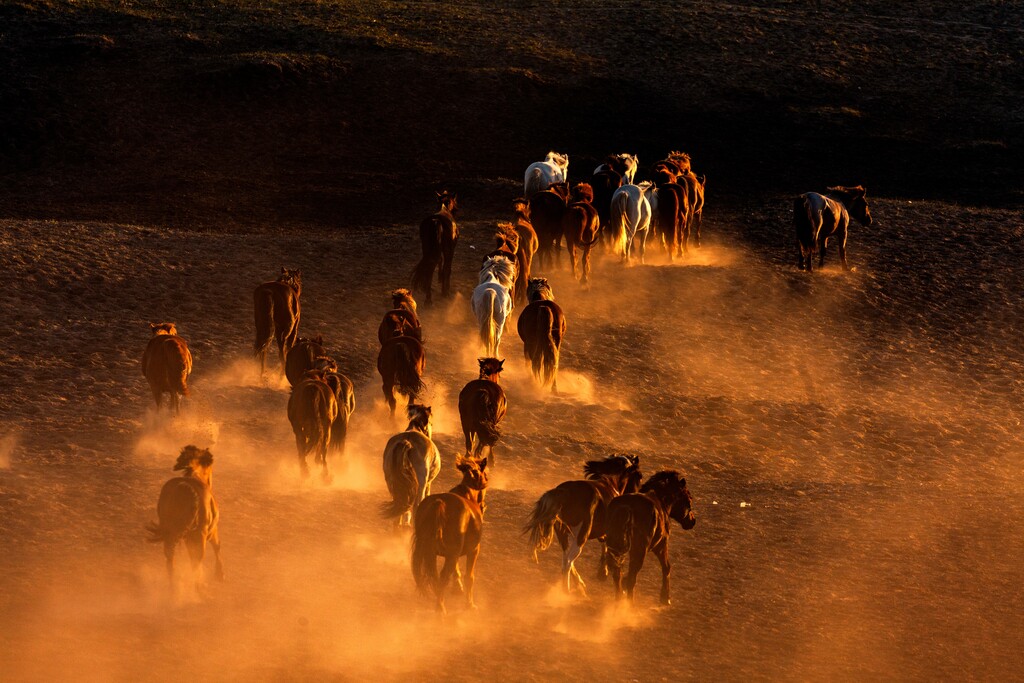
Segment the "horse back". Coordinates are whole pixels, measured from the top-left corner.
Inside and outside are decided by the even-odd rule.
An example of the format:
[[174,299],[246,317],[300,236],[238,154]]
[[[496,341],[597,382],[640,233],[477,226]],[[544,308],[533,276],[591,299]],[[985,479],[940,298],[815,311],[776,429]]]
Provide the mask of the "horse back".
[[[165,384],[172,384],[169,378],[183,378],[191,374],[192,366],[192,357],[186,341],[182,338],[175,335],[158,335],[151,338],[143,355],[143,374],[151,383],[156,382],[161,385]],[[173,388],[168,386],[168,391]]]
[[197,531],[207,534],[215,526],[217,519],[216,509],[211,488],[199,479],[189,476],[183,476],[168,480],[162,488],[158,501],[158,516],[160,527],[173,536],[182,536],[190,532]]
[[332,389],[326,382],[315,379],[306,379],[294,386],[289,400],[288,409],[289,418],[293,426],[303,426],[333,422],[338,413],[338,406],[337,399]]

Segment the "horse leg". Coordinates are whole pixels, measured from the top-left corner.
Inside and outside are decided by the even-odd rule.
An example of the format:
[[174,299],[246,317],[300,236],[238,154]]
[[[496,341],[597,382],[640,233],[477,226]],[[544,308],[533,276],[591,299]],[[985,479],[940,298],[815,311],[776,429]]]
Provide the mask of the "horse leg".
[[180,401],[178,393],[173,388],[170,392],[170,398],[169,400],[170,406],[176,416],[180,415]]
[[442,262],[440,268],[441,275],[442,297],[449,298],[450,294],[451,273],[452,273],[454,250],[454,243],[451,246],[443,251]]
[[475,580],[475,566],[480,550],[479,544],[467,552],[465,586],[464,588],[467,606],[471,609],[476,608],[473,598],[473,591]]
[[157,414],[160,411],[162,402],[162,391],[155,387],[151,387],[151,389],[156,407]]
[[825,260],[828,237],[823,237],[819,239],[819,268],[823,268]]
[[394,395],[393,384],[385,380],[382,385],[382,390],[390,411],[391,416],[394,417],[396,409],[397,401]]
[[466,448],[466,456],[469,457],[473,455],[473,433],[464,427],[464,433]]
[[574,565],[575,560],[579,557],[582,551],[583,544],[580,539],[585,523],[581,523],[576,531],[570,530],[568,537],[568,546],[563,555],[563,572],[565,579],[565,586],[566,592],[572,592],[572,582],[574,578],[581,593],[585,596],[586,592],[585,584]]
[[205,555],[206,538],[199,532],[195,532],[185,537],[185,543],[189,553],[197,590],[198,591],[202,590],[203,574],[203,562]]
[[839,241],[838,248],[842,266],[844,271],[850,271],[846,256],[846,240],[847,236],[845,232],[839,236]]
[[176,546],[176,542],[172,541],[164,541],[164,549],[169,585],[173,592],[175,588],[174,577],[174,555]]
[[437,606],[437,610],[443,614],[447,613],[444,603],[444,595],[447,589],[448,584],[456,570],[458,557],[453,557],[446,554],[444,563],[440,573],[438,583],[436,587]]
[[577,262],[576,245],[575,241],[567,238],[567,247],[573,278],[579,280],[580,278],[577,272]]
[[582,258],[582,267],[583,273],[581,282],[586,285],[589,281],[589,276],[591,268],[590,262],[591,260],[591,256],[592,244],[584,247]]
[[628,599],[632,602],[634,598],[635,587],[638,575],[644,564],[647,550],[646,543],[640,547],[636,547],[637,544],[633,544],[630,551],[629,565],[625,579],[624,586]]
[[309,476],[309,471],[306,459],[306,445],[305,438],[301,430],[295,434],[296,444],[300,468],[301,473],[304,479]]
[[616,600],[621,600],[623,593],[622,570],[621,561],[617,558],[609,556],[610,564],[610,569],[613,582],[614,591]]
[[653,548],[653,552],[661,564],[662,572],[662,584],[660,598],[662,604],[667,605],[671,604],[670,595],[670,584],[671,564],[668,555],[667,538],[666,538]]

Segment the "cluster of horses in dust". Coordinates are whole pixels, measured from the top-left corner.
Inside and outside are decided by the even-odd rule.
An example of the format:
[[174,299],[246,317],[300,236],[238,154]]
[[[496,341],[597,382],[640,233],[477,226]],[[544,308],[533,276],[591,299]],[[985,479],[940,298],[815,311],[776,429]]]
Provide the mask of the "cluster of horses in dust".
[[[478,376],[465,384],[457,401],[466,448],[454,463],[463,480],[447,493],[431,494],[431,484],[441,471],[441,454],[432,439],[432,408],[420,403],[427,354],[413,291],[423,291],[427,305],[432,303],[431,281],[436,270],[443,297],[450,297],[453,258],[458,239],[456,194],[446,191],[437,194],[439,208],[419,225],[423,256],[411,274],[411,289],[396,289],[378,328],[378,369],[387,406],[394,417],[400,394],[406,397],[407,428],[386,441],[382,467],[390,498],[380,510],[398,528],[411,528],[411,571],[421,593],[433,592],[438,610],[445,611],[445,595],[453,579],[472,608],[475,563],[479,555],[489,471],[508,403],[499,379],[505,364],[499,353],[503,332],[516,304],[524,304],[516,326],[535,380],[556,394],[560,347],[567,321],[546,278],[531,276],[535,255],[540,267],[555,268],[561,262],[561,242],[564,237],[574,278],[588,282],[591,248],[603,240],[607,250],[628,265],[635,252],[642,263],[648,234],[653,235],[671,259],[687,255],[691,238],[699,248],[706,179],[693,173],[688,155],[674,151],[651,168],[652,180],[633,183],[639,165],[635,154],[610,155],[585,182],[569,187],[567,155],[552,152],[525,170],[524,196],[513,200],[509,220],[496,223],[495,250],[485,255],[471,301],[485,355],[478,360]],[[633,598],[637,575],[650,551],[662,566],[661,602],[670,603],[669,533],[672,521],[689,530],[696,520],[686,480],[675,470],[661,470],[644,481],[637,455],[616,454],[585,463],[581,478],[567,481],[541,495],[523,529],[533,548],[534,559],[557,538],[562,551],[562,584],[567,591],[587,592],[575,563],[588,540],[601,543],[598,578],[612,576],[615,596]],[[324,480],[329,482],[328,454],[343,454],[351,414],[355,408],[353,385],[326,351],[322,338],[299,338],[301,271],[283,268],[278,279],[258,285],[254,292],[256,338],[253,349],[263,377],[270,344],[277,345],[281,371],[292,387],[287,408],[302,474],[308,477],[307,457],[312,454]],[[187,445],[173,467],[184,474],[165,483],[158,500],[158,523],[149,525],[150,541],[163,543],[172,586],[175,546],[184,540],[199,588],[206,545],[214,547],[218,578],[223,576],[219,554],[218,511],[212,491],[212,453]],[[822,265],[828,239],[838,240],[843,268],[847,268],[845,246],[850,214],[865,226],[872,223],[863,187],[830,187],[827,194],[806,193],[794,200],[794,219],[800,251],[800,268],[810,270],[815,251]],[[152,336],[143,358],[143,369],[159,411],[162,393],[169,393],[176,414],[192,368],[191,354],[172,323],[151,324]],[[465,556],[465,575],[457,564]]]

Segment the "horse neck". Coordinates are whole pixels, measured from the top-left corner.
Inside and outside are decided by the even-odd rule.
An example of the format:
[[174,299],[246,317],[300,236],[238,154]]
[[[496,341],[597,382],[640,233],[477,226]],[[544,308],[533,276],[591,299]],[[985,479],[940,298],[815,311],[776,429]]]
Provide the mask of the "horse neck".
[[190,468],[185,472],[185,476],[196,479],[212,489],[212,468]]
[[486,489],[474,489],[469,487],[465,482],[461,482],[449,491],[464,498],[478,506],[482,512]]
[[426,435],[428,439],[432,439],[432,429],[430,423],[423,424],[417,419],[412,419],[407,427],[406,431],[416,431]]
[[495,373],[485,374],[482,370],[478,378],[478,379],[494,383],[495,384],[499,384],[500,373]]

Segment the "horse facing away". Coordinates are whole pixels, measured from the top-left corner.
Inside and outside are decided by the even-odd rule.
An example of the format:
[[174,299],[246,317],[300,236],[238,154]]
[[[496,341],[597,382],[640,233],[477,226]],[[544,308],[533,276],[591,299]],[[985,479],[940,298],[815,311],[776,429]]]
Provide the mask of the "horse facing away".
[[177,416],[180,412],[179,394],[184,397],[190,396],[187,381],[192,369],[192,357],[186,341],[177,335],[176,325],[172,323],[157,323],[150,325],[152,335],[143,354],[142,363],[143,374],[149,384],[158,412],[161,407],[163,393],[170,393],[169,405]]
[[478,359],[480,370],[479,378],[468,382],[459,394],[459,412],[466,445],[466,455],[476,457],[484,454],[489,455],[500,436],[499,424],[505,415],[507,408],[505,393],[499,383],[499,376],[503,369],[503,360],[491,357]]
[[524,195],[528,198],[539,192],[549,189],[551,185],[568,181],[568,169],[569,159],[568,155],[549,151],[544,161],[535,162],[526,169],[524,176]]
[[524,198],[514,199],[512,206],[513,210],[512,226],[519,236],[519,247],[516,256],[517,275],[514,290],[516,302],[526,300],[526,290],[530,277],[533,259],[539,247],[539,242],[537,234],[532,225],[529,213],[529,202]]
[[823,267],[827,243],[831,237],[837,240],[843,270],[850,270],[846,257],[846,244],[848,233],[849,219],[851,215],[863,226],[868,227],[873,223],[866,199],[866,189],[862,186],[849,187],[837,186],[828,188],[828,193],[824,195],[812,192],[806,193],[794,199],[794,221],[800,254],[799,268],[811,272],[813,255],[817,251],[819,255],[819,268]]
[[611,199],[617,189],[623,185],[622,175],[611,169],[595,173],[589,181],[594,194],[593,205],[598,212],[600,225],[600,233],[604,236],[605,242],[609,241],[610,232],[609,228],[611,212]]
[[554,183],[546,190],[536,193],[531,197],[529,207],[531,220],[538,237],[538,260],[543,265],[552,266],[556,258],[560,259],[562,232],[562,222],[570,192],[568,183]]
[[658,237],[663,248],[667,250],[670,260],[687,253],[689,232],[689,205],[686,192],[678,183],[668,182],[654,188],[650,198],[652,213],[651,231],[654,236]]
[[[621,598],[624,589],[629,601],[633,600],[637,576],[642,567],[647,553],[653,552],[661,564],[662,572],[661,603],[670,605],[670,582],[671,566],[668,556],[668,541],[671,521],[675,520],[685,530],[693,529],[696,519],[692,507],[692,498],[684,480],[676,471],[660,471],[640,487],[639,493],[626,494],[612,500],[608,506],[607,547],[616,598]],[[622,577],[622,567],[627,553],[630,560],[624,583]]]
[[512,292],[516,277],[515,263],[502,255],[487,258],[480,272],[480,284],[474,289],[471,300],[472,309],[478,321],[480,339],[487,355],[494,357],[498,352],[506,321],[511,314],[513,306],[513,297]]
[[[642,479],[638,456],[614,455],[603,460],[588,461],[584,468],[585,480],[566,481],[543,494],[536,504],[528,522],[523,528],[523,534],[529,534],[535,562],[538,552],[546,549],[557,535],[563,554],[562,571],[565,590],[570,593],[574,582],[581,593],[586,594],[585,584],[574,564],[589,539],[604,542],[608,504],[618,496],[637,491]],[[606,578],[608,561],[605,550],[602,546],[598,576]]]
[[[468,608],[474,608],[473,593],[475,578],[475,565],[479,554],[483,517],[486,506],[484,500],[488,481],[486,457],[481,460],[458,458],[456,468],[463,473],[462,482],[447,493],[428,496],[420,504],[416,512],[412,542],[412,572],[419,591],[424,594],[431,588],[436,598],[438,611],[445,614],[444,596],[452,576],[464,593]],[[466,556],[465,584],[459,571],[458,558]],[[444,557],[444,563],[438,576],[436,557]]]
[[640,263],[644,262],[645,244],[651,220],[651,207],[647,196],[654,186],[649,182],[643,182],[638,185],[624,185],[615,192],[612,198],[610,225],[611,239],[614,253],[618,254],[628,266],[630,262],[635,240],[639,240]]
[[[574,187],[572,200],[567,206],[563,216],[562,226],[569,254],[573,277],[585,284],[589,281],[591,249],[600,237],[600,218],[592,203],[595,198],[590,184],[580,183]],[[577,274],[577,249],[582,250],[581,273]]]
[[382,390],[392,416],[394,416],[397,404],[395,390],[408,397],[408,404],[414,403],[425,387],[422,377],[425,367],[425,351],[421,342],[413,337],[399,336],[390,339],[382,346],[378,356],[377,367],[382,379]]
[[163,543],[169,582],[174,586],[174,552],[178,543],[184,541],[189,553],[197,589],[201,586],[202,568],[207,542],[214,549],[216,565],[215,575],[218,580],[223,580],[224,576],[220,555],[220,542],[218,529],[219,513],[212,490],[212,475],[213,457],[210,451],[190,445],[183,448],[173,468],[174,471],[183,471],[183,475],[169,480],[162,487],[157,506],[158,522],[147,525],[150,542]]
[[285,368],[285,375],[290,385],[294,386],[303,380],[306,372],[314,368],[317,358],[326,355],[322,335],[318,335],[313,338],[307,338],[299,337],[288,352]]
[[302,474],[306,478],[309,473],[306,457],[309,453],[313,453],[314,461],[321,464],[321,477],[326,482],[331,481],[327,460],[328,449],[330,445],[332,426],[336,420],[339,412],[337,397],[333,389],[327,382],[323,371],[309,370],[304,379],[292,388],[288,406],[288,416],[295,437],[298,457]]
[[454,253],[459,235],[458,228],[453,216],[457,209],[457,198],[455,194],[444,191],[436,194],[441,206],[436,213],[422,221],[419,229],[423,255],[413,272],[411,279],[412,289],[426,291],[426,305],[432,305],[432,295],[431,282],[434,270],[438,269],[438,276],[442,297],[447,298],[450,294],[451,275]]
[[254,354],[259,361],[261,378],[265,373],[267,351],[271,341],[276,341],[280,359],[280,370],[283,376],[286,370],[286,356],[296,341],[300,319],[301,271],[297,269],[293,270],[282,267],[281,273],[276,281],[263,283],[254,289],[254,307],[256,335],[254,345]]
[[378,340],[382,345],[389,339],[396,336],[410,336],[422,341],[422,335],[421,324],[418,318],[416,302],[408,289],[401,288],[393,291],[391,295],[393,308],[386,313],[378,329]]
[[524,344],[524,355],[531,364],[533,376],[544,386],[550,385],[552,392],[557,394],[557,376],[560,346],[566,330],[566,321],[562,309],[554,300],[553,292],[546,278],[533,278],[529,285],[529,298],[530,302],[520,315],[517,324],[517,331]]
[[351,415],[355,409],[354,385],[348,377],[338,372],[338,367],[335,359],[325,356],[317,357],[314,369],[323,373],[324,380],[333,391],[338,405],[338,413],[331,425],[330,433],[331,437],[329,447],[331,451],[344,454],[347,437],[348,425]]
[[395,519],[396,526],[411,526],[411,520],[422,500],[430,494],[431,484],[440,471],[441,459],[439,451],[432,440],[431,407],[414,404],[408,406],[407,411],[410,421],[405,431],[391,437],[383,452],[383,469],[386,483],[393,501],[381,504],[382,516]]
[[621,176],[627,184],[632,184],[639,165],[637,156],[625,153],[609,155],[602,164],[595,168],[594,175],[610,170],[615,172]]

